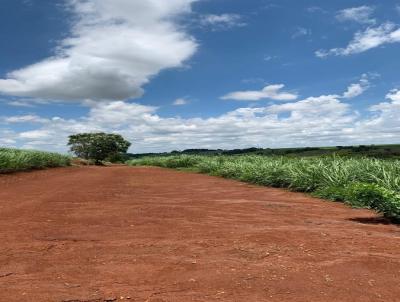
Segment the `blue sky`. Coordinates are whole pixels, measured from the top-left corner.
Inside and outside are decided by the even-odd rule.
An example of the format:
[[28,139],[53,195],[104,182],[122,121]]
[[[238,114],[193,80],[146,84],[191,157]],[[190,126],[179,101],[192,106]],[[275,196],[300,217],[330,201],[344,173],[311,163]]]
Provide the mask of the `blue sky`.
[[344,145],[400,142],[400,80],[397,73],[400,68],[400,0],[377,1],[205,0],[52,0],[3,0],[0,12],[0,37],[3,43],[0,52],[0,146],[40,149],[65,152],[67,136],[78,132],[101,131],[120,133],[133,142],[132,152],[152,152],[191,148],[228,148]]

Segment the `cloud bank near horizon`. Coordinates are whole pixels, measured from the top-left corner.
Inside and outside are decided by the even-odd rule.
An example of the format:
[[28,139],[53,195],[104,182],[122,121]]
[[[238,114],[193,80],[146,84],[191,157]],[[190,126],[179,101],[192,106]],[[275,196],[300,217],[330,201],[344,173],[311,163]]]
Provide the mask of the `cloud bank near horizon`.
[[[99,131],[120,133],[133,143],[133,151],[138,152],[160,152],[193,148],[243,148],[251,146],[267,147],[320,146],[329,145],[364,144],[372,140],[385,143],[400,139],[400,132],[397,125],[400,118],[400,94],[398,90],[392,90],[386,95],[387,101],[369,107],[370,116],[362,116],[344,101],[344,95],[354,90],[357,94],[362,92],[353,88],[355,84],[351,84],[344,93],[324,95],[302,99],[295,102],[272,104],[273,105],[240,108],[215,117],[205,118],[182,118],[178,117],[168,118],[159,116],[157,107],[121,101],[99,102],[92,104],[87,115],[74,119],[68,119],[56,116],[47,118],[36,115],[27,115],[0,117],[0,125],[30,124],[34,130],[19,132],[5,129],[0,130],[1,144],[12,146],[18,145],[24,148],[43,149],[65,152],[67,139],[69,135],[79,132],[90,132]],[[360,84],[366,78],[362,77]]]

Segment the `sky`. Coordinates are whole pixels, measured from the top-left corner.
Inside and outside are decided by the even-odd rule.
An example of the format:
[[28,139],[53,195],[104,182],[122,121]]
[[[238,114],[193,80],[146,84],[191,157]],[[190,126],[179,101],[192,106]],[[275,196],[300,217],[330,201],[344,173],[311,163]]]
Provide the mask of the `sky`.
[[132,142],[131,153],[160,152],[193,148],[231,149],[253,147],[265,148],[400,143],[400,0],[334,0],[120,0],[1,0],[0,16],[0,146],[67,152],[68,135],[84,132],[119,133]]

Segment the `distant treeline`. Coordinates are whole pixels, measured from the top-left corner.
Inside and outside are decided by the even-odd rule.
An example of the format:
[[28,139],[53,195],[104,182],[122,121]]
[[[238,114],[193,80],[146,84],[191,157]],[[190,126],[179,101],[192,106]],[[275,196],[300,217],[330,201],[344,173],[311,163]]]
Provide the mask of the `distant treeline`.
[[242,155],[246,154],[272,156],[291,156],[296,157],[317,156],[337,154],[343,156],[362,156],[380,158],[400,158],[400,145],[360,145],[356,146],[347,146],[325,147],[313,147],[291,148],[280,148],[276,149],[266,148],[252,148],[228,150],[216,149],[188,149],[181,151],[174,151],[166,153],[152,153],[132,154],[128,154],[128,158],[139,158],[153,156],[187,155]]

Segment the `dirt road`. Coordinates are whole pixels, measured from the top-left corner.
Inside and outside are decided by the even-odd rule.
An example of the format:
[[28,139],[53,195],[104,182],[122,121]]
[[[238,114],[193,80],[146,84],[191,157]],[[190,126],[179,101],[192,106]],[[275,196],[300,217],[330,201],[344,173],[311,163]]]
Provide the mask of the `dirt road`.
[[400,301],[400,228],[377,220],[371,211],[351,209],[343,205],[310,198],[302,194],[292,193],[207,176],[154,168],[133,168],[120,166],[103,168],[96,167],[68,168],[0,176],[0,302],[123,301],[159,302],[220,301],[250,302],[261,301],[326,301],[355,302]]

